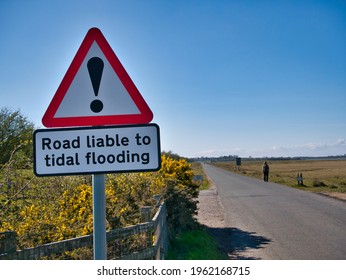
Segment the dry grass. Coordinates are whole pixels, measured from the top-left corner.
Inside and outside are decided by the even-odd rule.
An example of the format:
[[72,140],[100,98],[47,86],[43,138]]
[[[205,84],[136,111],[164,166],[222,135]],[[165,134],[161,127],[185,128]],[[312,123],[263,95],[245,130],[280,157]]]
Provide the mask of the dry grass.
[[[274,160],[272,161],[268,161],[270,168],[269,181],[289,186],[316,192],[337,192],[346,193],[346,160],[290,160],[286,161]],[[262,167],[263,161],[249,161],[243,160],[240,168],[237,171],[234,163],[224,162],[220,162],[212,163],[215,165],[240,174],[257,178],[262,179]],[[303,186],[298,186],[296,176],[298,172],[303,174],[304,184]]]

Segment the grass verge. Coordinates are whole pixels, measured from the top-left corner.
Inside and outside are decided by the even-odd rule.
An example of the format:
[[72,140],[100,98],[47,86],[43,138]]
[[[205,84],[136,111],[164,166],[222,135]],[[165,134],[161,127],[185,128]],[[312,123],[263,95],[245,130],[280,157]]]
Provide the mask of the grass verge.
[[210,235],[203,229],[198,229],[184,232],[181,234],[171,243],[169,253],[168,251],[167,259],[172,260],[219,260],[226,259],[226,256],[219,251],[217,244],[213,237]]

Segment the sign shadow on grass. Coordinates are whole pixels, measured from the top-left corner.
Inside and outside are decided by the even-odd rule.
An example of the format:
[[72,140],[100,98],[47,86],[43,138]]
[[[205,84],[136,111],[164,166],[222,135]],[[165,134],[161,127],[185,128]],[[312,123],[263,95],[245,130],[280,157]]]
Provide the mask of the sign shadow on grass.
[[214,237],[221,251],[228,255],[228,259],[239,260],[254,260],[261,259],[257,257],[253,257],[247,252],[250,250],[254,250],[264,248],[266,244],[272,243],[272,240],[262,236],[256,235],[256,232],[249,232],[241,230],[237,228],[232,228],[228,227],[222,228],[216,228],[206,227],[208,232]]

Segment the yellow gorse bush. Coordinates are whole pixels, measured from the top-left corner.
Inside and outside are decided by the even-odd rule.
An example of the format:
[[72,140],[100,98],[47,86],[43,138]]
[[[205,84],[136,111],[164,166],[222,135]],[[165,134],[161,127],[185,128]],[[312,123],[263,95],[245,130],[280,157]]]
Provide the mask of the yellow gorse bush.
[[[10,216],[7,220],[5,215],[0,216],[0,231],[13,230],[17,232],[19,247],[24,248],[93,233],[92,196],[92,188],[89,183],[79,183],[88,180],[84,177],[80,179],[73,177],[62,180],[58,176],[56,180],[44,181],[44,183],[51,182],[52,187],[39,186],[40,182],[38,177],[35,188],[29,189],[27,195],[30,199],[19,201],[17,205],[12,204],[5,209]],[[162,168],[157,172],[111,174],[106,177],[106,206],[107,230],[134,224],[140,222],[140,206],[154,205],[153,196],[158,194],[167,198],[174,197],[178,187],[180,194],[191,196],[191,191],[195,190],[192,181],[193,173],[189,164],[183,159],[175,159],[162,154]],[[61,187],[66,189],[60,192],[58,183],[60,179],[65,184]],[[37,197],[31,197],[34,189]],[[167,186],[176,186],[172,189]]]

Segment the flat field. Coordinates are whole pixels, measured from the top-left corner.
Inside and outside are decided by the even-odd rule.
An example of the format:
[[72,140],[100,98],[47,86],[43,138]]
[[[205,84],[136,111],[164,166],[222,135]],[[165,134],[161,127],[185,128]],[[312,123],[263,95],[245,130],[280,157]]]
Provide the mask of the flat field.
[[[315,192],[329,193],[333,192],[342,193],[346,193],[346,160],[267,160],[270,167],[269,181],[297,188]],[[213,165],[244,175],[262,179],[262,169],[263,161],[247,160],[243,160],[241,166],[237,169],[234,162],[214,162]],[[296,179],[298,173],[303,173],[303,186],[299,186]]]

